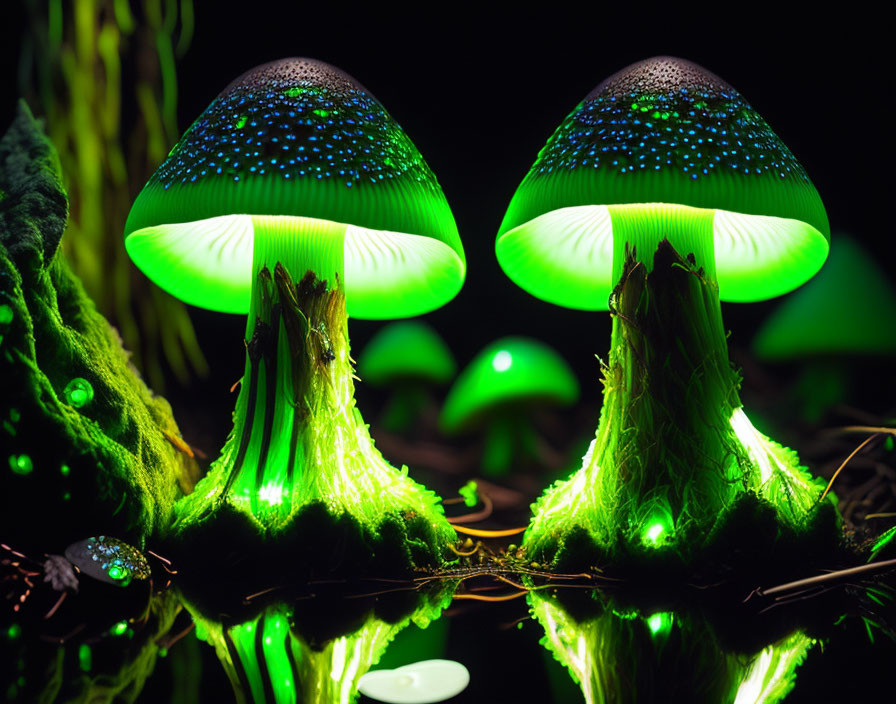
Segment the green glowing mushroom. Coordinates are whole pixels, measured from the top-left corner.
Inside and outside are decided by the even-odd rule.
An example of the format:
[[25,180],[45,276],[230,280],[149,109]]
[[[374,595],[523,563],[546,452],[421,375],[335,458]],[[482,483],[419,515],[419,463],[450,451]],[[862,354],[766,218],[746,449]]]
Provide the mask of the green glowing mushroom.
[[847,397],[849,385],[848,360],[896,357],[896,293],[871,256],[854,240],[840,235],[832,245],[830,257],[817,277],[785,300],[764,323],[753,340],[752,349],[758,359],[775,363],[799,362],[804,365],[795,388],[804,421],[817,422],[827,410]]
[[797,631],[751,651],[731,647],[701,613],[656,612],[648,615],[635,610],[605,610],[599,615],[581,619],[573,617],[556,598],[535,590],[529,592],[531,613],[545,630],[541,643],[568,672],[579,686],[586,704],[611,702],[674,701],[711,704],[774,704],[784,700],[796,683],[797,670],[817,641],[802,631]]
[[375,387],[386,387],[394,391],[383,414],[382,425],[388,430],[400,432],[409,430],[431,402],[429,387],[447,384],[456,374],[456,365],[451,352],[433,328],[421,321],[411,320],[392,323],[378,331],[363,350],[358,360],[358,371],[362,380]]
[[577,106],[550,138],[511,201],[495,242],[499,262],[511,279],[536,296],[565,307],[613,311],[613,332],[601,419],[596,438],[578,474],[552,488],[539,502],[527,536],[528,546],[549,556],[571,529],[585,528],[598,546],[611,551],[622,545],[673,546],[685,553],[700,547],[737,498],[746,492],[773,505],[784,523],[803,527],[820,492],[788,452],[757,434],[740,408],[737,374],[730,368],[719,300],[754,301],[785,293],[806,281],[821,267],[828,252],[829,232],[824,206],[804,170],[772,130],[731,86],[702,68],[679,58],[659,57],[634,64],[605,80]]
[[321,61],[292,58],[257,66],[230,84],[185,133],[135,201],[125,228],[126,251],[154,282],[186,302],[219,311],[248,314],[245,373],[234,416],[234,430],[213,469],[177,509],[181,526],[202,519],[224,500],[270,529],[282,528],[304,504],[323,501],[333,516],[347,511],[373,530],[386,513],[412,509],[448,538],[451,532],[432,495],[381,459],[355,406],[345,313],[364,318],[390,318],[417,315],[441,306],[457,293],[465,275],[465,259],[453,218],[438,182],[410,140],[378,101],[353,78]]
[[494,476],[507,473],[515,457],[530,460],[536,456],[536,434],[532,425],[532,413],[538,407],[565,406],[575,403],[579,396],[579,385],[567,363],[550,347],[534,339],[522,337],[508,337],[497,340],[480,352],[461,374],[449,392],[440,419],[440,428],[447,434],[453,435],[484,428],[486,435],[482,464],[483,473]]

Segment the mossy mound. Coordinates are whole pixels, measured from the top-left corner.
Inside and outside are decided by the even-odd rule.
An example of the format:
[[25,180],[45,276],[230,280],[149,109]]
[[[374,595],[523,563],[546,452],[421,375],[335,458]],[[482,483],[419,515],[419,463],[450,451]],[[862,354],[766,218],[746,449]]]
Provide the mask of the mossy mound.
[[0,457],[3,473],[0,533],[5,541],[26,551],[62,551],[67,544],[91,535],[109,534],[137,545],[169,522],[175,500],[181,495],[178,479],[187,476],[193,460],[174,447],[179,434],[168,403],[148,389],[131,364],[116,332],[97,311],[56,250],[66,224],[67,204],[56,153],[23,103],[13,123],[0,142],[0,408]]
[[320,591],[337,594],[353,591],[380,591],[384,585],[368,578],[407,579],[444,564],[444,557],[435,546],[442,545],[441,537],[430,523],[418,515],[389,513],[373,530],[348,513],[333,515],[321,501],[303,506],[287,529],[273,535],[236,508],[224,502],[207,520],[187,524],[157,548],[173,561],[177,571],[176,582],[192,608],[210,620],[243,621],[256,615],[270,603],[298,598],[303,599]]

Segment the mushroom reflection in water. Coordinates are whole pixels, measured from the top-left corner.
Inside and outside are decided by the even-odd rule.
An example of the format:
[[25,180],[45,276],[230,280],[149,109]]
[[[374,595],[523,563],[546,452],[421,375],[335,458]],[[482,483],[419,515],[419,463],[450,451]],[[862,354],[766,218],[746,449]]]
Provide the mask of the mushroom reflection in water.
[[[439,598],[419,601],[413,611],[397,618],[393,614],[387,621],[370,612],[359,619],[349,619],[357,624],[348,632],[323,636],[299,622],[292,608],[279,604],[270,605],[261,613],[239,624],[226,625],[193,612],[199,638],[214,646],[240,702],[291,704],[314,702],[318,704],[349,704],[356,701],[359,680],[378,661],[397,634],[412,623],[424,629],[450,601],[450,594]],[[354,600],[341,603],[330,600],[323,607],[310,602],[299,602],[301,608],[350,610],[361,602]]]
[[599,615],[581,620],[574,619],[555,598],[532,590],[529,594],[531,612],[546,632],[541,642],[566,669],[580,687],[586,704],[653,702],[688,702],[692,704],[774,704],[783,700],[794,686],[798,667],[816,641],[799,631],[753,652],[735,652],[723,647],[710,625],[699,616],[662,612],[614,611],[608,608]]
[[[804,170],[766,123],[731,86],[699,66],[680,59],[661,57],[639,62],[610,77],[589,94],[556,130],[512,199],[496,240],[497,259],[509,277],[532,294],[561,306],[613,312],[613,336],[604,378],[604,401],[596,437],[578,473],[550,488],[538,503],[524,543],[538,561],[553,560],[572,532],[586,535],[602,554],[670,546],[686,559],[715,537],[736,501],[754,500],[758,511],[770,506],[774,522],[801,533],[814,525],[822,487],[801,468],[794,454],[753,430],[738,398],[739,377],[730,365],[719,301],[760,301],[792,290],[814,275],[827,257],[829,233],[824,207]],[[831,505],[823,513],[833,521]]]
[[270,531],[282,529],[309,503],[323,501],[331,515],[349,514],[373,531],[384,517],[408,511],[427,522],[438,543],[453,536],[434,495],[382,460],[355,405],[346,315],[376,319],[414,316],[442,306],[460,290],[466,262],[453,218],[438,183],[416,148],[379,102],[354,79],[332,66],[311,59],[285,59],[254,68],[229,85],[191,126],[136,199],[125,228],[126,247],[134,262],[158,285],[188,303],[217,311],[248,314],[245,370],[234,416],[234,430],[209,474],[176,508],[181,527],[200,522],[225,502]]

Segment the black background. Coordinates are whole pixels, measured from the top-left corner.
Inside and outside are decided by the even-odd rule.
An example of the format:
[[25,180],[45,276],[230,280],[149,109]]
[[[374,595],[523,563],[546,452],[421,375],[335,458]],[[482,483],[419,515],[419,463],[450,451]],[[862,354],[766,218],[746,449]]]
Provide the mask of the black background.
[[[635,61],[661,53],[687,58],[720,75],[744,95],[802,162],[826,204],[833,232],[849,232],[871,250],[893,281],[896,258],[892,245],[894,85],[889,23],[855,3],[834,10],[820,4],[804,8],[727,3],[701,10],[670,3],[661,7],[591,4],[587,10],[565,3],[543,3],[537,8],[422,3],[413,9],[370,2],[358,7],[340,3],[198,2],[196,6],[196,30],[190,49],[178,65],[180,127],[184,129],[233,78],[257,64],[288,56],[306,56],[328,61],[353,75],[373,93],[409,134],[439,179],[454,213],[467,254],[468,278],[458,298],[425,317],[445,336],[461,366],[491,340],[506,334],[526,334],[549,342],[569,360],[582,383],[584,404],[597,406],[601,391],[595,354],[606,354],[610,328],[608,315],[566,310],[535,299],[511,283],[501,272],[494,255],[494,238],[508,201],[550,133],[588,91],[610,74]],[[198,334],[212,365],[212,376],[185,389],[173,385],[168,392],[188,440],[213,456],[229,428],[234,397],[226,390],[243,372],[242,318],[192,310]],[[466,701],[546,701],[535,627],[525,628],[527,647],[507,650],[510,637],[496,627],[525,613],[520,602],[516,611],[471,616],[451,627],[466,632],[451,655],[468,662],[479,685]],[[9,85],[2,91],[2,128],[9,122],[17,92],[13,81],[25,15],[18,3],[9,1],[0,12],[1,64]],[[777,303],[722,305],[735,357],[746,347],[759,322]],[[850,692],[857,673],[809,662],[806,667],[818,678],[806,687],[838,696]],[[350,330],[356,352],[382,323],[352,320]],[[363,386],[357,394],[362,413],[368,400]]]

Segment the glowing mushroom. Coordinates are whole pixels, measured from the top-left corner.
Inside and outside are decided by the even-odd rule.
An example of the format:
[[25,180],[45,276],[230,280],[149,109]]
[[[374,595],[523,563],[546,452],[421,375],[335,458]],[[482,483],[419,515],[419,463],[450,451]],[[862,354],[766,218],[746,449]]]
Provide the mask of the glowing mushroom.
[[579,385],[567,363],[550,347],[534,339],[521,337],[508,337],[495,341],[479,353],[461,374],[450,391],[442,411],[440,423],[443,432],[454,435],[478,429],[484,430],[486,434],[482,463],[483,472],[491,476],[506,474],[515,458],[525,460],[536,456],[536,436],[531,417],[536,408],[572,405],[579,397]]
[[772,363],[802,362],[803,366],[795,390],[804,420],[817,423],[825,412],[848,395],[849,377],[848,360],[896,357],[896,293],[872,257],[855,240],[840,236],[832,245],[830,257],[817,277],[782,302],[763,324],[753,341],[752,348],[757,358]]
[[614,312],[612,345],[605,375],[605,396],[597,436],[577,475],[555,486],[540,500],[526,539],[530,548],[551,555],[568,531],[584,528],[603,551],[639,544],[654,547],[672,545],[685,554],[700,547],[738,497],[749,494],[773,505],[782,522],[805,528],[820,490],[798,466],[794,456],[756,433],[743,413],[737,394],[739,379],[730,366],[719,301],[757,301],[784,293],[807,281],[821,266],[828,252],[829,230],[822,202],[802,167],[773,131],[731,86],[702,68],[682,59],[659,57],[634,64],[605,80],[576,107],[550,138],[511,201],[497,237],[497,258],[509,277],[534,295],[562,306]]
[[363,350],[358,360],[358,373],[364,381],[374,387],[386,387],[392,390],[392,395],[383,414],[383,426],[389,430],[399,432],[409,430],[431,402],[429,388],[446,384],[453,378],[456,372],[456,365],[450,350],[432,327],[420,321],[411,320],[392,323],[378,331]]
[[305,504],[322,501],[333,515],[346,511],[373,529],[386,513],[412,508],[446,536],[451,535],[432,495],[381,459],[355,406],[345,317],[390,318],[417,315],[441,306],[459,292],[465,273],[465,259],[453,218],[438,182],[408,137],[375,98],[352,77],[322,62],[294,57],[256,67],[230,84],[193,123],[136,199],[125,227],[126,251],[155,283],[186,302],[218,311],[248,314],[245,373],[234,416],[234,430],[211,472],[178,508],[181,524],[201,519],[224,500],[269,527],[281,527]]

